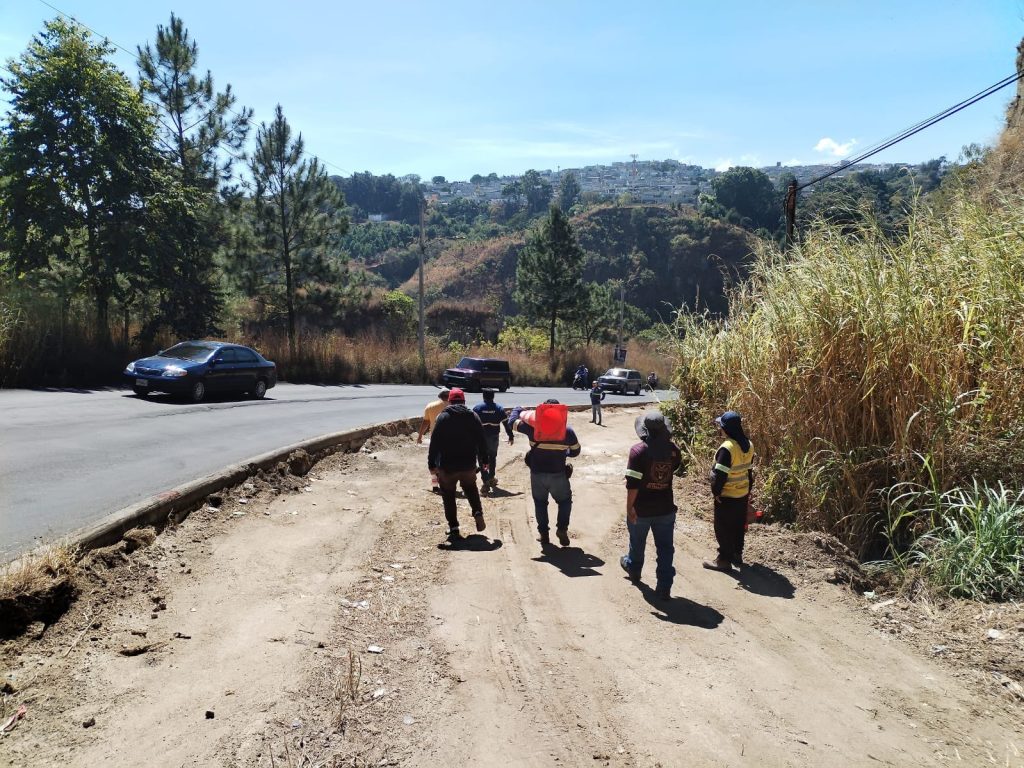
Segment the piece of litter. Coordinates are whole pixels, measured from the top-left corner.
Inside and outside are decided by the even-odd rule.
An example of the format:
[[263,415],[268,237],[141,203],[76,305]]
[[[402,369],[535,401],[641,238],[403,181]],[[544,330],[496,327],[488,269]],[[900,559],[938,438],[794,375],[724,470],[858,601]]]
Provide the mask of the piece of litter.
[[386,689],[382,688],[377,688],[372,694],[372,699],[378,699],[382,697],[387,693]]
[[269,510],[265,510],[264,513],[264,515],[269,516],[271,515],[271,512]]
[[876,598],[876,593],[873,591],[865,591],[864,593],[863,591],[863,596],[869,600],[872,600]]
[[374,645],[370,645],[367,649],[368,653],[379,654],[383,653],[384,649],[380,646]]
[[403,719],[403,723],[408,726],[409,725],[413,725],[418,721],[414,717],[410,715],[406,715]]
[[870,608],[871,611],[876,612],[897,602],[895,598],[891,598],[883,601],[879,603],[872,605]]
[[991,640],[998,640],[1004,638],[1004,633],[997,629],[993,628],[987,631],[986,637]]
[[394,577],[389,575],[384,575],[383,577],[382,575],[382,580],[388,582],[392,582],[394,581]]
[[8,732],[14,729],[19,720],[26,716],[27,712],[27,708],[25,705],[21,705],[15,713],[8,718],[0,728],[0,733]]
[[242,497],[244,498],[241,498],[237,499],[237,503],[244,505],[248,504],[249,503],[249,499]]
[[237,510],[233,512],[232,511],[232,516],[244,516],[245,512],[241,510]]
[[205,713],[205,719],[213,719],[215,718],[215,714],[213,710],[206,710]]
[[297,516],[298,512],[296,511],[291,511],[290,514],[292,516]]
[[931,649],[932,653],[939,654],[944,653],[948,650],[948,646],[944,645],[933,645]]
[[297,729],[302,727],[302,722],[299,720],[294,720],[291,724],[291,728],[293,729]]
[[395,564],[390,564],[391,569],[400,570],[404,567],[403,564],[393,563]]

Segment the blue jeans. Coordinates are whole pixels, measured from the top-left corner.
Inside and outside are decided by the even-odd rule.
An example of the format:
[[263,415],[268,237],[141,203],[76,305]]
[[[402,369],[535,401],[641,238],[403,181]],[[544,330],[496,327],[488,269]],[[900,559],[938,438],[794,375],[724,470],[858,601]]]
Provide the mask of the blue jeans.
[[625,564],[630,572],[639,576],[643,567],[648,531],[653,533],[657,559],[656,572],[656,590],[670,590],[676,572],[673,564],[674,548],[673,535],[676,517],[676,513],[650,517],[638,517],[636,523],[627,523],[629,535],[629,552],[625,557]]
[[569,480],[563,472],[554,473],[531,473],[531,491],[534,502],[538,531],[543,534],[549,532],[548,497],[549,493],[557,505],[557,528],[568,528],[569,524],[572,504],[572,494]]
[[485,431],[485,440],[487,448],[489,471],[481,471],[481,479],[485,481],[491,480],[495,477],[496,471],[496,462],[499,445],[499,433],[494,431],[493,435],[490,431]]
[[602,421],[602,411],[600,402],[594,403],[592,401],[592,421],[600,425]]

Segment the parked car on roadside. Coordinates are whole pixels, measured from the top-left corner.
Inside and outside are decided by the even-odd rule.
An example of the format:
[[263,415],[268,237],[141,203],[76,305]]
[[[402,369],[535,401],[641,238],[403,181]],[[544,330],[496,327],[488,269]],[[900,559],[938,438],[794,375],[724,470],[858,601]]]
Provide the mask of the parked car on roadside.
[[249,347],[213,341],[187,341],[175,345],[152,356],[129,363],[123,374],[137,396],[144,397],[151,392],[185,394],[194,402],[200,402],[210,393],[232,392],[249,394],[256,399],[261,399],[277,382],[277,366]]
[[597,379],[605,390],[617,392],[621,394],[639,394],[643,386],[642,376],[638,370],[619,368],[611,368]]
[[442,382],[445,386],[461,388],[471,390],[480,390],[486,387],[497,389],[503,393],[509,388],[511,381],[511,375],[508,361],[499,359],[463,357],[454,367],[446,369],[442,375]]

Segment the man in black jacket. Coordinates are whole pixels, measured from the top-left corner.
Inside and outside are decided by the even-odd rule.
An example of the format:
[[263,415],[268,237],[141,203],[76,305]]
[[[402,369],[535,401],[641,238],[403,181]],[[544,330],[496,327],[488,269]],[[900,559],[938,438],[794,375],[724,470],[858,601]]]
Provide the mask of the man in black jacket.
[[434,425],[428,453],[428,469],[437,473],[445,514],[449,526],[448,539],[454,542],[463,538],[459,530],[456,503],[456,486],[460,485],[470,505],[477,531],[483,531],[486,527],[479,493],[476,482],[477,461],[483,469],[487,469],[488,451],[482,423],[475,413],[465,407],[465,395],[460,388],[452,388],[449,394],[449,405],[438,415]]

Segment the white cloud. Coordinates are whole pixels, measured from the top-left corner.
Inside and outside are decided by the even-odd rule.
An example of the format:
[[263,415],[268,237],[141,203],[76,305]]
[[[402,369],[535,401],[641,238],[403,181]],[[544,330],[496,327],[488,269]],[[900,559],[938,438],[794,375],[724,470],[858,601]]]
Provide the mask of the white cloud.
[[818,141],[814,148],[816,152],[827,154],[837,158],[847,155],[857,143],[857,139],[851,139],[846,142],[841,144],[829,137],[824,137]]
[[757,155],[749,154],[743,154],[738,159],[731,157],[721,158],[714,161],[712,166],[716,171],[723,172],[738,166],[758,168],[762,166],[762,162]]

